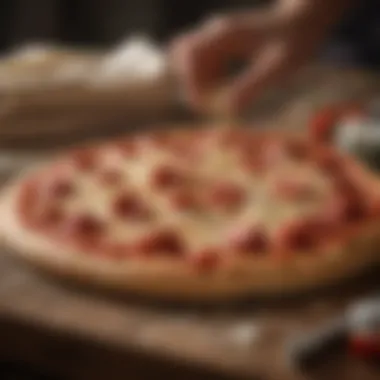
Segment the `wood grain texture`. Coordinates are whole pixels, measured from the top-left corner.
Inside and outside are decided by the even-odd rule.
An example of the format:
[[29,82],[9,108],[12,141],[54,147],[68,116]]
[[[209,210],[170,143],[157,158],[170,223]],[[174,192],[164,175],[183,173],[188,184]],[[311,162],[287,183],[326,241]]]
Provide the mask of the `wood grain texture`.
[[[345,304],[376,285],[376,275],[335,290],[298,299],[261,302],[249,302],[238,305],[216,305],[208,307],[187,308],[171,305],[156,305],[131,299],[122,300],[67,287],[44,277],[2,252],[0,256],[0,329],[2,340],[0,347],[0,357],[23,360],[44,368],[49,372],[73,379],[117,379],[121,378],[148,379],[163,376],[181,379],[256,378],[266,380],[300,380],[305,379],[374,380],[380,377],[378,370],[349,358],[343,357],[324,364],[316,375],[303,375],[289,367],[284,355],[284,344],[293,334],[304,332],[341,311]],[[302,125],[314,108],[325,102],[342,98],[370,97],[380,89],[378,79],[372,75],[324,69],[316,73],[306,75],[295,84],[284,84],[281,101],[279,93],[272,95],[272,112],[270,105],[254,110],[259,126],[261,117],[268,123],[279,124],[285,127],[298,127]],[[11,159],[19,155],[7,149],[8,165],[4,164],[3,174],[17,171],[23,161],[16,162]],[[25,162],[33,162],[34,153],[24,157]]]

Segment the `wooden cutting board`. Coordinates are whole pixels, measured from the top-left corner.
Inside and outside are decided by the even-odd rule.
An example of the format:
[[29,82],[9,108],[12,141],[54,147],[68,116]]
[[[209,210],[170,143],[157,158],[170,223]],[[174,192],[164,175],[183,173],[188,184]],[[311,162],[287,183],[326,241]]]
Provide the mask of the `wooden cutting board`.
[[[380,372],[374,368],[343,356],[323,365],[317,374],[301,374],[289,366],[284,356],[284,343],[296,333],[305,332],[342,310],[346,303],[365,293],[375,285],[371,276],[336,290],[291,300],[280,300],[268,302],[248,302],[237,305],[216,305],[207,307],[176,307],[172,305],[155,305],[135,300],[122,300],[67,287],[42,276],[4,253],[0,257],[0,335],[2,339],[0,358],[25,361],[58,375],[74,379],[150,379],[162,376],[184,379],[255,378],[266,380],[336,379],[343,380],[374,380],[380,378]],[[268,114],[277,115],[273,121],[284,126],[301,126],[312,109],[319,104],[344,97],[371,97],[380,87],[378,79],[370,74],[313,68],[312,75],[307,73],[296,83],[287,84],[278,92],[255,110],[255,117],[268,119]],[[20,166],[40,158],[37,153],[25,156],[7,151],[0,159],[3,164],[3,181]]]
[[151,123],[167,118],[171,111],[175,95],[173,79],[166,69],[154,76],[144,78],[118,73],[118,79],[109,76],[107,62],[112,59],[113,53],[99,52],[48,46],[30,46],[0,58],[0,148],[10,147],[24,148],[61,147],[71,143],[77,143],[95,136],[109,136],[121,133],[132,121]]

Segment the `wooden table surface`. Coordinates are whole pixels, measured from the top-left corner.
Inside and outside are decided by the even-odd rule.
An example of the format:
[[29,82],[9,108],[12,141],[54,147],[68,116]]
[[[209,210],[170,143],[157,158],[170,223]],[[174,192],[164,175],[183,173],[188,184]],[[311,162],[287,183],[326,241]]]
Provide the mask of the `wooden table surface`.
[[[4,253],[0,258],[0,334],[2,341],[0,348],[0,358],[24,361],[64,378],[81,379],[116,379],[120,378],[143,379],[169,375],[179,379],[206,378],[257,378],[265,380],[333,379],[346,380],[374,380],[380,378],[380,372],[366,364],[343,357],[324,364],[316,374],[301,374],[289,366],[284,356],[284,343],[296,333],[306,331],[341,310],[345,303],[373,286],[368,278],[364,281],[357,281],[354,290],[343,287],[336,291],[296,299],[266,302],[248,302],[238,305],[221,305],[205,307],[177,307],[166,305],[155,305],[134,300],[118,300],[65,286],[44,277]],[[272,111],[264,104],[257,106],[256,118],[267,117],[270,113],[283,126],[301,125],[312,109],[320,104],[341,98],[370,97],[380,89],[380,83],[376,77],[367,73],[355,73],[323,68],[302,76],[298,83],[284,84],[282,91],[277,92],[278,100],[272,98]],[[24,157],[8,151],[0,155],[5,182],[8,174],[18,170],[17,164],[23,166],[33,160],[34,152]]]

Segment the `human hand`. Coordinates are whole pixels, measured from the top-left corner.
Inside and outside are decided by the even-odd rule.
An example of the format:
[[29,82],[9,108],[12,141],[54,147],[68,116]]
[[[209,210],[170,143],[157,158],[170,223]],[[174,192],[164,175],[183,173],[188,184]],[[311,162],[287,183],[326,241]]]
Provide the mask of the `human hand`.
[[[196,110],[209,112],[214,106],[224,113],[236,114],[243,110],[269,87],[279,82],[293,73],[306,61],[310,58],[320,45],[326,33],[348,3],[344,0],[333,0],[329,2],[318,0],[280,0],[272,7],[260,10],[234,13],[209,19],[194,30],[176,39],[171,48],[174,68],[183,87],[187,102]],[[240,74],[224,83],[226,66],[235,59],[248,61],[246,69]]]

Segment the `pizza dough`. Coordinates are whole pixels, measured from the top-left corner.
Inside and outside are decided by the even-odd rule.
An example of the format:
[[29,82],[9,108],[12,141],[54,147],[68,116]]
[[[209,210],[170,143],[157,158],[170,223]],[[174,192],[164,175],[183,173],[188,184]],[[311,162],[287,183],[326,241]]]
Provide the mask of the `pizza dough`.
[[208,127],[200,129],[179,129],[162,132],[150,132],[77,150],[22,176],[4,192],[2,200],[1,229],[5,241],[14,254],[51,273],[91,285],[124,293],[190,301],[230,299],[253,295],[278,295],[321,287],[358,273],[379,262],[380,190],[378,180],[357,164],[328,147],[285,135],[260,133],[242,128],[232,130]]

